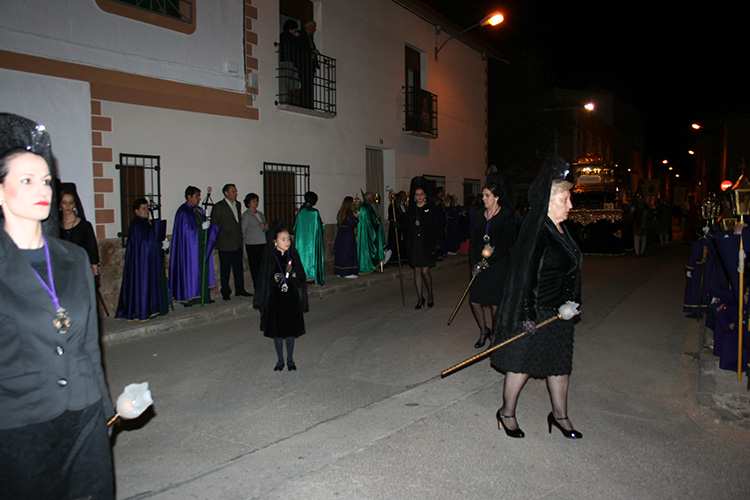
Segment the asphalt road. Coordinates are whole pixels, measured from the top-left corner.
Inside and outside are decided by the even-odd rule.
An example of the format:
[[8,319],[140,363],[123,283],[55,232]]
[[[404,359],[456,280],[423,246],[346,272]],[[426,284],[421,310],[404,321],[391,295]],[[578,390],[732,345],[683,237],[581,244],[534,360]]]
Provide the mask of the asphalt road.
[[749,498],[750,431],[718,417],[713,409],[698,404],[700,327],[681,313],[687,247],[676,246],[667,251],[655,248],[648,257],[585,257],[583,317],[577,328],[569,408],[570,419],[585,437],[577,442],[547,431],[546,416],[551,409],[543,380],[531,380],[522,394],[516,415],[527,438],[511,439],[498,430],[494,415],[500,404],[502,376],[485,361],[441,380],[440,371],[476,353],[477,329],[465,305],[450,327],[445,324],[468,279],[464,266],[435,270],[435,308],[414,311],[415,295],[407,279],[407,306],[402,308],[397,281],[315,298],[305,316],[308,333],[296,341],[297,372],[274,372],[275,354],[272,341],[261,336],[257,312],[104,347],[105,364],[114,397],[127,383],[148,381],[155,400],[153,411],[120,427],[113,440],[118,498],[191,499],[580,499]]

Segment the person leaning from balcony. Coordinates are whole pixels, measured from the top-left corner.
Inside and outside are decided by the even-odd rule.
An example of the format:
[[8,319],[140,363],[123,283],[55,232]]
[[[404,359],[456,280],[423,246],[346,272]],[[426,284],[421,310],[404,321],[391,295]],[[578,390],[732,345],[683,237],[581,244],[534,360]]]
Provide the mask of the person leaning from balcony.
[[318,200],[316,192],[309,191],[304,194],[305,202],[297,213],[294,228],[295,246],[298,251],[309,283],[319,286],[325,285],[324,268],[325,258],[324,253],[323,234],[325,226],[318,211],[314,207]]
[[308,308],[306,275],[298,253],[292,243],[290,233],[283,224],[276,220],[272,223],[271,237],[266,245],[259,273],[259,280],[253,302],[254,307],[261,311],[260,328],[265,337],[273,338],[278,360],[273,371],[281,371],[284,367],[283,347],[285,343],[287,351],[286,365],[289,371],[297,370],[293,357],[295,339],[305,333],[305,328],[303,314]]
[[343,200],[340,208],[337,214],[337,220],[338,228],[334,244],[334,274],[339,277],[354,279],[358,278],[358,271],[359,267],[357,251],[356,234],[357,226],[359,222],[353,211],[353,205],[354,201],[351,196],[346,196]]
[[69,183],[61,183],[59,208],[60,218],[60,237],[64,239],[80,246],[86,250],[92,270],[97,288],[99,287],[99,256],[97,240],[91,223],[86,220],[83,208],[74,185]]
[[303,25],[303,29],[298,38],[299,55],[299,64],[297,65],[301,86],[301,91],[300,104],[305,107],[314,108],[314,78],[316,71],[319,67],[318,58],[320,54],[315,45],[314,36],[317,27],[316,22],[312,20],[308,20]]
[[583,436],[573,428],[567,414],[567,398],[572,362],[574,335],[574,319],[553,321],[537,330],[536,324],[556,316],[561,306],[570,300],[580,304],[582,252],[562,223],[572,207],[570,190],[574,185],[565,180],[569,166],[562,158],[548,157],[529,191],[530,210],[525,218],[511,255],[508,278],[497,286],[504,286],[503,299],[493,328],[495,335],[493,345],[497,345],[523,332],[528,334],[492,352],[492,365],[505,374],[502,406],[496,413],[498,428],[502,428],[509,437],[518,438],[525,437],[516,420],[516,408],[520,393],[530,377],[545,377],[553,411],[547,415],[548,432],[556,426],[566,438],[577,439]]
[[231,290],[229,283],[230,272],[234,275],[235,296],[252,296],[245,289],[244,277],[243,254],[242,250],[243,244],[243,239],[241,223],[241,205],[237,200],[237,189],[235,185],[230,183],[221,188],[225,198],[213,205],[211,213],[211,222],[221,228],[216,244],[218,252],[220,267],[220,278],[221,286],[220,290],[223,300],[230,300]]
[[244,199],[246,210],[241,219],[242,232],[254,289],[258,283],[260,265],[267,239],[266,234],[268,227],[264,214],[258,210],[259,200],[259,196],[255,193],[248,193]]
[[122,319],[146,321],[154,316],[168,313],[168,298],[166,294],[166,276],[164,266],[163,248],[168,247],[165,220],[151,220],[148,201],[144,198],[137,198],[132,205],[134,217],[129,223],[127,243],[120,294],[115,318]]
[[[516,236],[510,200],[505,192],[503,179],[496,173],[492,181],[482,188],[482,198],[485,210],[478,214],[471,232],[469,247],[469,260],[474,281],[470,290],[470,308],[481,333],[474,347],[482,349],[492,332],[491,328],[497,315],[498,308],[502,299],[503,285],[507,272],[511,249]],[[491,320],[488,327],[486,323],[484,305],[490,306]]]
[[298,69],[300,54],[299,40],[298,39],[300,35],[297,22],[289,18],[283,25],[283,29],[280,35],[279,48],[279,102],[282,104],[299,104],[299,95],[300,83]]
[[221,228],[209,222],[204,212],[200,207],[201,190],[194,186],[188,186],[185,191],[186,202],[179,207],[175,216],[172,239],[170,265],[169,282],[174,301],[180,302],[187,307],[196,304],[214,302],[210,298],[209,287],[215,286],[214,269],[212,251]]
[[49,135],[42,126],[17,115],[0,113],[0,315],[0,470],[0,497],[7,499],[41,499],[68,500],[86,498],[101,500],[114,499],[114,474],[107,423],[114,413],[102,365],[94,282],[86,252],[78,246],[60,239],[55,204],[53,158]]
[[430,268],[435,266],[437,254],[440,248],[441,234],[441,228],[438,214],[434,205],[429,202],[429,194],[427,181],[422,177],[415,177],[411,180],[409,206],[404,220],[403,229],[407,233],[408,253],[408,261],[414,272],[414,282],[418,297],[415,309],[420,309],[425,305],[424,287],[427,293],[427,307],[433,307],[434,303],[433,286]]

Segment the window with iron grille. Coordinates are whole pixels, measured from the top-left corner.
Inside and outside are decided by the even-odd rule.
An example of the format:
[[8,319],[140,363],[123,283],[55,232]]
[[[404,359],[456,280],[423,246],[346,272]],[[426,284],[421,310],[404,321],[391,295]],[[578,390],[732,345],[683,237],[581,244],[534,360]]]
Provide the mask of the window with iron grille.
[[267,221],[271,222],[277,220],[283,222],[289,229],[293,228],[297,211],[304,203],[304,195],[309,189],[310,167],[305,165],[279,164],[265,162],[262,170],[264,191],[263,205]]
[[148,202],[150,215],[154,219],[161,219],[161,212],[162,202],[160,182],[160,156],[120,153],[119,158],[119,163],[114,167],[120,171],[120,205],[121,231],[117,234],[122,240],[123,247],[125,246],[128,233],[129,223],[134,216],[132,206],[133,202],[139,198],[145,198]]
[[412,87],[404,87],[405,96],[404,105],[405,120],[404,125],[404,131],[417,135],[433,138],[437,138],[438,134],[437,115],[438,111],[437,106],[437,95],[429,92],[423,89]]
[[434,197],[437,193],[439,188],[445,189],[446,181],[445,176],[441,176],[424,174],[422,177],[427,181],[430,196]]
[[481,185],[481,180],[479,179],[465,178],[463,184],[463,205],[467,205],[467,204],[472,198],[472,194],[474,198],[480,193]]

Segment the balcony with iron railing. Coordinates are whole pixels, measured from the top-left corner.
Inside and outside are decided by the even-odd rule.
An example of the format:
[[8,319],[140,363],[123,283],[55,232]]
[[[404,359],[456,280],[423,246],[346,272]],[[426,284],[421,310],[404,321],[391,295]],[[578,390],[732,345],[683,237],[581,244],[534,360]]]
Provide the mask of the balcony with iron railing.
[[277,71],[278,89],[275,103],[279,109],[332,118],[336,116],[336,59],[295,46],[276,44],[278,59]]
[[438,108],[437,106],[438,102],[437,95],[420,88],[410,87],[403,87],[404,91],[404,126],[403,130],[409,134],[432,139],[436,139],[438,135],[438,122],[437,118]]

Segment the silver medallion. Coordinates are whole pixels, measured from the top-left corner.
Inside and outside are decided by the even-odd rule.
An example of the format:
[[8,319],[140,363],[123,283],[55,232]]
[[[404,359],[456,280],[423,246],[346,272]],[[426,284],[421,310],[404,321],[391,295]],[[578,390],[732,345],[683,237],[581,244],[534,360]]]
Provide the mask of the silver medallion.
[[483,241],[486,243],[489,243],[490,239],[489,235],[487,234],[486,233],[483,237]]
[[283,292],[287,292],[288,290],[288,285],[285,283],[284,282],[281,286],[281,291]]
[[56,312],[53,324],[57,330],[61,334],[66,334],[70,327],[71,321],[69,316],[67,312],[64,308],[60,307]]

